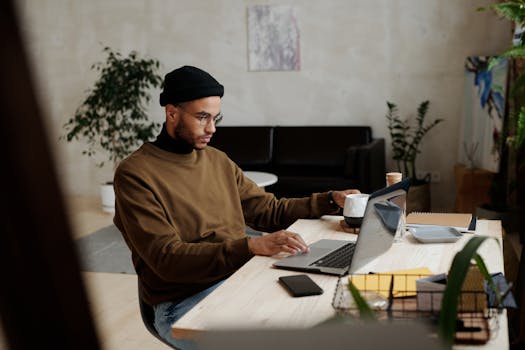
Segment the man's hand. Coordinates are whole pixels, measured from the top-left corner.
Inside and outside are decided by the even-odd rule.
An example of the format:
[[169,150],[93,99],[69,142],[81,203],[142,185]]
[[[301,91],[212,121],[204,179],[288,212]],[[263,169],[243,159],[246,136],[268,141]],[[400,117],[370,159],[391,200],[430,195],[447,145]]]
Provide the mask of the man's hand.
[[283,252],[294,254],[301,252],[308,252],[309,248],[299,234],[284,230],[280,230],[270,234],[259,237],[253,237],[248,240],[248,246],[251,253],[258,255],[271,256]]
[[348,189],[350,190],[338,191],[334,191],[332,192],[332,196],[334,201],[339,207],[343,208],[346,196],[346,195],[353,194],[357,194],[361,193],[359,190],[355,189]]

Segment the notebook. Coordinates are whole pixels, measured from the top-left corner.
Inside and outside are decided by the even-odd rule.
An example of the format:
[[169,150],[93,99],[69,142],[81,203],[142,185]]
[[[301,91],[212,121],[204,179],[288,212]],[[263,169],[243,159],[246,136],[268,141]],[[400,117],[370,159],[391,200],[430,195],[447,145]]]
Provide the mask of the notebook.
[[446,226],[455,228],[461,232],[474,232],[476,227],[476,217],[471,214],[463,213],[442,213],[420,212],[413,212],[407,215],[406,220],[406,225],[427,225]]
[[353,283],[355,287],[361,291],[374,291],[388,298],[390,294],[390,286],[393,277],[392,293],[393,297],[401,297],[416,296],[416,280],[420,279],[420,278],[432,275],[432,273],[427,267],[419,267],[421,268],[408,269],[391,271],[378,274],[358,274],[349,276],[349,280]]
[[343,240],[323,239],[311,244],[309,253],[291,255],[275,262],[273,266],[277,268],[317,273],[329,274],[342,276],[355,271],[370,262],[390,248],[396,234],[401,228],[401,220],[407,192],[410,185],[410,178],[373,193],[369,197],[358,238],[355,243]]

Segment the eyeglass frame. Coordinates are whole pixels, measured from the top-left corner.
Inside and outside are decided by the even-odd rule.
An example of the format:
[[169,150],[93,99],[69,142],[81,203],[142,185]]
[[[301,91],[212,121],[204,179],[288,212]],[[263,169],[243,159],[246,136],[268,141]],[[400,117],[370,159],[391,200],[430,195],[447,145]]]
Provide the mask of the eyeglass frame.
[[179,108],[184,112],[196,118],[201,126],[205,126],[208,125],[212,120],[214,125],[216,125],[220,123],[224,117],[224,116],[221,110],[217,115],[213,116],[209,113],[203,112],[192,113],[186,110],[181,104],[178,104],[174,106],[178,108]]

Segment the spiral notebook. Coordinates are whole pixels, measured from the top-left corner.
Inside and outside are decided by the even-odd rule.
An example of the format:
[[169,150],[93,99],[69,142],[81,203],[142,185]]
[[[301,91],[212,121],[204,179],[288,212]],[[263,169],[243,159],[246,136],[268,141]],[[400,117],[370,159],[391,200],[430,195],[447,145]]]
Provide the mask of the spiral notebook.
[[455,228],[461,232],[474,232],[476,228],[476,217],[468,213],[443,213],[421,212],[413,212],[407,215],[406,220],[406,225],[432,225],[452,227]]

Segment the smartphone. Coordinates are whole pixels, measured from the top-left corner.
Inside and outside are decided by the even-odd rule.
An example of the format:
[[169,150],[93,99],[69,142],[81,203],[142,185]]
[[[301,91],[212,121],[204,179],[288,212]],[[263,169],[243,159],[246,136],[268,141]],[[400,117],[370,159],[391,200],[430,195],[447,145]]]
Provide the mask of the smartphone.
[[323,289],[312,280],[309,276],[304,274],[296,275],[278,277],[279,281],[288,291],[293,297],[298,297],[314,295],[319,295],[323,293]]

